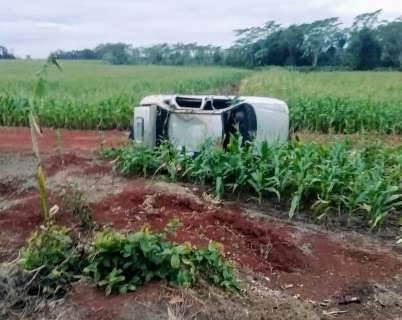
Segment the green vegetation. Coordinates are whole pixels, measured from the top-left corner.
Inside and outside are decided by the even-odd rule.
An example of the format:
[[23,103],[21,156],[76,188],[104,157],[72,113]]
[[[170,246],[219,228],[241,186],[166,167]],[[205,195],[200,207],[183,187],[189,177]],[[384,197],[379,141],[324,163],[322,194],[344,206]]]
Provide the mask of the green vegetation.
[[132,119],[134,107],[144,95],[163,93],[210,93],[221,94],[233,89],[241,80],[240,94],[278,97],[286,101],[290,107],[291,128],[296,131],[303,130],[326,133],[351,133],[367,131],[381,133],[402,133],[402,74],[398,72],[312,72],[308,73],[277,68],[252,73],[246,70],[218,67],[117,66],[106,65],[98,61],[62,61],[63,72],[58,72],[56,68],[48,70],[46,79],[40,82],[43,88],[46,84],[46,93],[30,99],[36,83],[35,71],[40,68],[41,63],[36,61],[0,61],[0,126],[27,126],[30,105],[39,116],[42,127],[52,127],[86,129],[127,129]]
[[146,176],[158,173],[167,175],[173,180],[177,179],[211,185],[216,196],[220,197],[229,192],[236,193],[255,193],[260,201],[262,197],[274,198],[289,205],[289,217],[291,218],[302,209],[307,210],[317,219],[336,217],[345,222],[356,220],[362,221],[372,228],[378,227],[389,218],[399,216],[402,208],[402,193],[400,182],[402,171],[402,149],[388,147],[374,143],[368,143],[361,146],[355,146],[346,141],[342,142],[337,141],[324,145],[312,143],[304,144],[292,141],[287,144],[274,146],[252,143],[242,146],[241,139],[232,137],[226,151],[210,142],[206,142],[198,155],[193,158],[174,150],[167,142],[152,150],[142,146],[128,147],[115,150],[107,150],[105,155],[117,157],[117,165],[123,174],[142,175]]
[[107,65],[99,61],[60,61],[63,71],[49,70],[46,80],[47,94],[32,101],[31,97],[36,81],[35,75],[42,65],[42,61],[20,61],[0,61],[0,126],[28,126],[28,113],[31,100],[41,121],[41,126],[48,127],[90,129],[128,129],[132,116],[133,108],[145,95],[164,93],[219,93],[235,85],[250,72],[244,70],[218,67],[172,67],[150,66],[117,66]]
[[93,217],[92,211],[88,203],[86,198],[83,193],[75,189],[71,188],[67,190],[61,189],[57,194],[58,197],[62,199],[62,207],[67,209],[66,211],[76,218],[80,221],[80,226],[83,230],[87,230],[89,231],[95,228],[96,224]]
[[189,243],[175,244],[167,240],[164,233],[153,233],[145,226],[139,231],[131,234],[123,234],[107,229],[97,233],[96,238],[89,256],[89,265],[85,268],[84,272],[93,278],[98,285],[105,288],[107,294],[114,292],[126,293],[133,290],[154,279],[167,279],[171,285],[189,287],[195,283],[200,274],[215,284],[229,290],[239,289],[239,284],[234,274],[232,265],[222,260],[221,247],[215,243],[210,243],[206,249],[196,249]]
[[171,285],[188,287],[193,286],[200,276],[229,291],[239,289],[240,285],[235,275],[233,266],[230,262],[224,261],[221,245],[217,243],[210,243],[207,248],[197,249],[188,243],[176,244],[166,239],[167,233],[176,231],[180,224],[178,220],[172,220],[166,227],[164,233],[154,233],[145,225],[139,232],[125,234],[109,229],[105,229],[96,233],[88,249],[69,229],[59,226],[50,224],[33,234],[22,251],[21,266],[24,270],[35,272],[39,275],[40,291],[52,295],[56,294],[65,289],[71,281],[84,275],[90,276],[100,287],[105,287],[106,295],[114,292],[125,293],[133,290],[154,279],[167,279]]
[[30,271],[37,271],[41,279],[41,283],[43,290],[50,294],[56,294],[58,289],[62,288],[72,280],[74,275],[79,272],[83,265],[80,252],[77,249],[68,229],[57,225],[49,225],[34,233],[29,239],[25,248],[23,248],[20,262],[23,269]]
[[402,134],[402,73],[398,72],[314,72],[306,73],[276,68],[253,74],[254,75],[242,82],[241,95],[257,95],[278,97],[284,99],[288,104],[290,109],[291,127],[295,130],[307,130],[326,133],[338,132],[350,133],[368,131]]

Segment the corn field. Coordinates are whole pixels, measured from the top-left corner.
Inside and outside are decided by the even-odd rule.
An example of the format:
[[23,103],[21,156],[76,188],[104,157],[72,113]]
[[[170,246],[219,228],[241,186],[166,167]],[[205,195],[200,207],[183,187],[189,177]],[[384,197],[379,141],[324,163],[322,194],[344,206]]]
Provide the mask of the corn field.
[[[215,67],[120,66],[105,65],[97,61],[62,61],[63,73],[50,72],[47,81],[48,95],[32,102],[43,126],[48,127],[83,129],[127,129],[130,124],[133,108],[145,94],[172,93],[195,94],[199,93],[236,94],[236,88],[241,81],[240,94],[270,96],[284,99],[289,105],[292,131],[305,130],[322,133],[348,133],[369,132],[402,134],[402,74],[397,72],[318,72],[304,73],[279,69],[255,72],[231,68]],[[31,94],[35,81],[35,73],[42,63],[38,61],[0,61],[0,126],[28,126],[28,112]]]
[[[227,90],[238,84],[243,77],[247,75],[248,71],[233,68],[211,67],[124,66],[118,66],[106,65],[101,62],[61,61],[64,71],[60,73],[50,70],[46,80],[47,91],[46,96],[31,102],[40,118],[42,126],[47,127],[78,129],[128,129],[133,115],[133,107],[138,104],[141,98],[149,94],[172,93],[216,93]],[[35,74],[42,64],[42,61],[0,61],[0,126],[28,126],[28,114],[32,90],[36,82]]]
[[402,72],[315,72],[305,73],[280,69],[272,69],[260,72],[243,81],[241,88],[241,94],[248,95],[257,95],[278,97],[285,100],[289,104],[291,123],[291,127],[294,131],[305,130],[322,133],[347,133],[370,132],[389,134],[402,134]]

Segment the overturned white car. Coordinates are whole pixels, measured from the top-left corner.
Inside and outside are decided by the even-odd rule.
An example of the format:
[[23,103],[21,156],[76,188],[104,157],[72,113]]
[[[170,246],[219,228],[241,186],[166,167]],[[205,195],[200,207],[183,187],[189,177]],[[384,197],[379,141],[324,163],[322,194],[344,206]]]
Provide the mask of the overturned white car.
[[153,95],[143,98],[139,106],[135,107],[133,126],[130,136],[137,143],[141,143],[151,147],[158,145],[160,141],[167,139],[178,148],[185,147],[188,152],[197,152],[201,144],[207,139],[218,140],[225,145],[228,141],[231,133],[239,132],[243,136],[244,141],[254,139],[271,143],[283,142],[287,140],[289,127],[289,115],[288,108],[285,102],[267,97],[200,96]]

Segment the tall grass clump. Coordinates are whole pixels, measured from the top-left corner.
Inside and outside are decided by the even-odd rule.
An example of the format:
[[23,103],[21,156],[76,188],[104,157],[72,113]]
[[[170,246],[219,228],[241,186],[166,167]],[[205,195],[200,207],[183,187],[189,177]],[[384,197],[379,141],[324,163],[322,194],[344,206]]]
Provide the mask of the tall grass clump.
[[230,193],[253,193],[260,202],[263,197],[277,200],[288,205],[290,219],[302,211],[307,211],[317,219],[336,217],[347,222],[356,219],[363,221],[371,228],[379,227],[390,218],[401,218],[402,198],[401,178],[402,174],[402,147],[394,148],[374,143],[363,146],[356,146],[346,141],[337,141],[324,145],[313,143],[304,144],[294,141],[281,145],[269,145],[265,143],[242,143],[241,138],[232,137],[226,151],[209,141],[205,143],[195,157],[188,157],[185,152],[176,151],[166,143],[152,150],[142,146],[128,147],[108,152],[108,156],[117,157],[117,165],[123,174],[148,176],[157,173],[168,175],[172,179],[187,180],[209,186],[218,198]]

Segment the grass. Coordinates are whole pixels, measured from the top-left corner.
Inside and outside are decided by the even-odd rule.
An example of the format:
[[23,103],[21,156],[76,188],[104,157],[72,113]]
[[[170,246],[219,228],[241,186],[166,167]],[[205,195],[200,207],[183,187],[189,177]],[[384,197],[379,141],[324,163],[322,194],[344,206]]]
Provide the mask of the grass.
[[267,95],[283,99],[289,104],[291,120],[291,127],[295,130],[306,130],[325,133],[352,133],[366,131],[384,133],[402,133],[402,72],[314,72],[306,73],[276,68],[257,73],[242,82],[241,95]]
[[[117,66],[107,65],[99,61],[60,61],[63,72],[50,69],[46,79],[46,93],[45,97],[34,102],[43,126],[49,127],[91,129],[127,129],[131,121],[133,108],[145,95],[163,93],[218,93],[235,85],[250,72],[240,69],[217,67],[180,67],[158,66]],[[0,126],[28,126],[28,106],[36,81],[36,73],[41,67],[44,61],[0,61]]]

